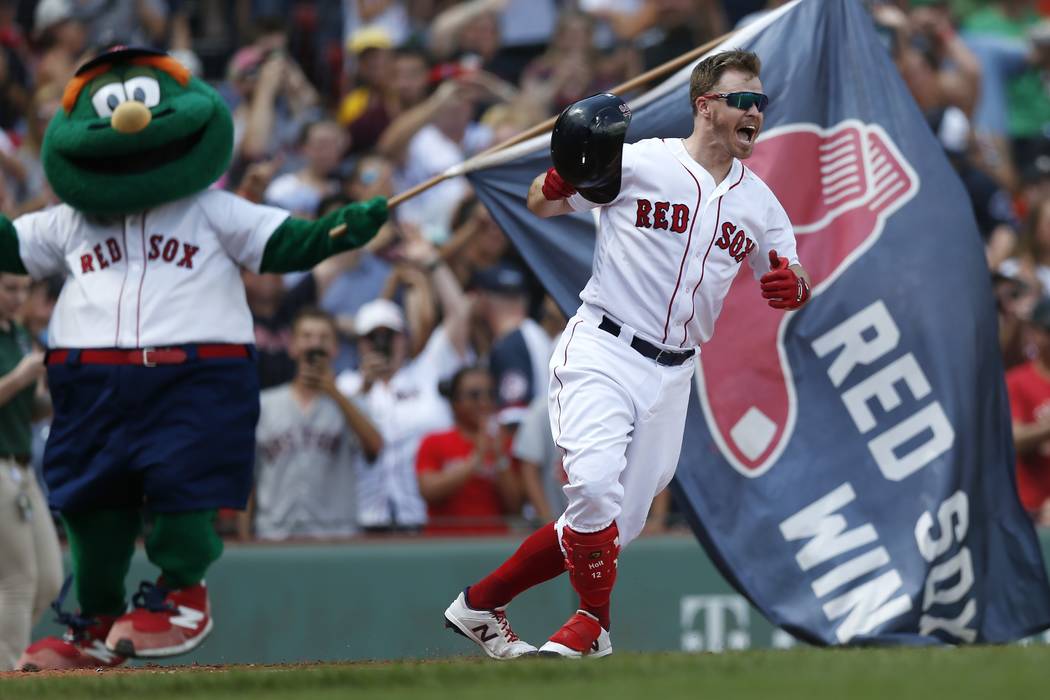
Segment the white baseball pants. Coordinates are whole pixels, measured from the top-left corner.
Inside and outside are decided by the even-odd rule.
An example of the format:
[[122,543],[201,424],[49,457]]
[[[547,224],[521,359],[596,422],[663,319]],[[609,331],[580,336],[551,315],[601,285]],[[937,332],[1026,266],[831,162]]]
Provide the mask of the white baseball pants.
[[642,531],[653,498],[671,481],[680,455],[690,387],[696,362],[693,358],[677,366],[662,366],[638,353],[630,344],[635,331],[624,325],[618,338],[598,328],[603,311],[585,304],[568,323],[553,353],[551,363],[549,400],[552,435],[563,455],[568,482],[564,489],[569,504],[557,523],[559,535],[566,524],[577,532],[596,532],[616,521],[622,548]]

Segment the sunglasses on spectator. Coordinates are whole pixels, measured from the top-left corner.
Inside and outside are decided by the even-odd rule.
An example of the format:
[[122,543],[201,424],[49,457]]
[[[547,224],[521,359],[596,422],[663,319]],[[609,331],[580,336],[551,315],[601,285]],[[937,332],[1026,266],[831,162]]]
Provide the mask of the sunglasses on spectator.
[[723,93],[709,93],[701,96],[707,99],[720,99],[725,100],[728,106],[746,111],[755,106],[759,112],[764,112],[769,103],[769,99],[767,95],[761,93],[746,91],[741,92]]
[[496,398],[494,391],[490,391],[478,389],[460,391],[457,395],[457,400],[481,401],[486,399],[493,400]]

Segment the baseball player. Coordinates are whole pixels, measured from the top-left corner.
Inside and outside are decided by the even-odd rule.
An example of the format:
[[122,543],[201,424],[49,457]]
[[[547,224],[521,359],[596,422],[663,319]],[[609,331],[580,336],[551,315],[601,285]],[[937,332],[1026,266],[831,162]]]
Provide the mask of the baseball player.
[[[184,653],[198,646],[212,630],[211,606],[203,575],[223,550],[213,525],[216,508],[244,508],[251,486],[259,396],[251,319],[239,270],[282,272],[311,268],[322,259],[370,240],[386,218],[385,199],[344,207],[314,222],[292,219],[284,210],[256,205],[209,186],[227,169],[232,152],[233,124],[221,96],[169,56],[155,50],[122,47],[97,56],[80,67],[64,91],[63,107],[48,126],[41,158],[50,184],[63,204],[10,221],[0,216],[0,270],[66,278],[51,323],[46,363],[55,412],[43,463],[51,507],[61,513],[69,540],[79,614],[61,613],[70,632],[29,645],[18,665],[25,670],[114,666],[132,656],[155,658]],[[156,581],[142,581],[129,612],[124,584],[146,507],[154,516],[144,549],[160,574]],[[342,225],[348,230],[343,238],[329,235]]]
[[549,406],[552,435],[565,460],[567,508],[559,518],[530,535],[507,561],[486,577],[465,589],[445,611],[446,625],[475,642],[492,658],[511,659],[537,650],[513,634],[504,607],[520,592],[567,571],[581,602],[579,610],[538,650],[541,655],[601,657],[610,654],[610,595],[616,582],[618,552],[641,533],[652,499],[670,482],[678,461],[698,346],[711,337],[723,300],[742,263],[747,262],[761,279],[761,293],[775,309],[798,309],[810,297],[807,276],[797,259],[793,231],[786,213],[768,187],[744,165],[761,130],[768,98],[762,91],[759,59],[753,52],[727,51],[700,61],[691,74],[690,91],[694,128],[687,139],[649,139],[623,146],[630,111],[615,95],[597,95],[570,106],[560,117],[552,136],[553,168],[533,180],[527,207],[541,218],[598,208],[598,233],[591,278],[580,295],[582,303],[564,331],[552,355]]

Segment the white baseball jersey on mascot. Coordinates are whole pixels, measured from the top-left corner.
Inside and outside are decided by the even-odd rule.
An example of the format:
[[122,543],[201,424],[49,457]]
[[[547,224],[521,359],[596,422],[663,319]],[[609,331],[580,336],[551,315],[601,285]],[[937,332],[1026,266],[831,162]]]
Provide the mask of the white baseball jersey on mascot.
[[88,216],[64,204],[16,219],[21,257],[29,274],[37,279],[58,274],[67,277],[49,327],[49,344],[58,348],[145,347],[201,342],[254,343],[253,328],[238,265],[257,272],[270,235],[289,216],[285,210],[257,205],[224,191],[210,190],[131,215],[104,218]]
[[[798,264],[793,231],[787,215],[768,187],[736,158],[720,184],[689,155],[680,139],[651,139],[624,145],[621,188],[616,198],[605,206],[590,202],[577,193],[567,200],[577,212],[599,207],[597,240],[591,278],[579,296],[584,303],[568,324],[551,358],[550,406],[552,434],[566,456],[568,508],[557,523],[559,533],[566,524],[577,532],[594,532],[616,521],[622,548],[641,532],[652,500],[672,479],[679,457],[694,365],[692,358],[672,367],[656,363],[630,346],[635,336],[662,350],[680,353],[694,348],[711,337],[725,295],[745,258],[757,278],[769,270],[769,250],[775,250],[792,265]],[[621,328],[616,338],[607,329]]]

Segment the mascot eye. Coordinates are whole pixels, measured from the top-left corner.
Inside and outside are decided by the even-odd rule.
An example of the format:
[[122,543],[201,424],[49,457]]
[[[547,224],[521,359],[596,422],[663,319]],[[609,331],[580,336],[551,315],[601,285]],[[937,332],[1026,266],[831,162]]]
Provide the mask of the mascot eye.
[[97,114],[101,117],[106,117],[110,116],[119,104],[127,100],[124,85],[120,83],[110,83],[103,86],[92,96],[91,100]]
[[141,102],[148,107],[156,106],[160,101],[160,89],[158,81],[151,77],[143,76],[139,76],[130,79],[124,82],[124,86],[128,99]]

